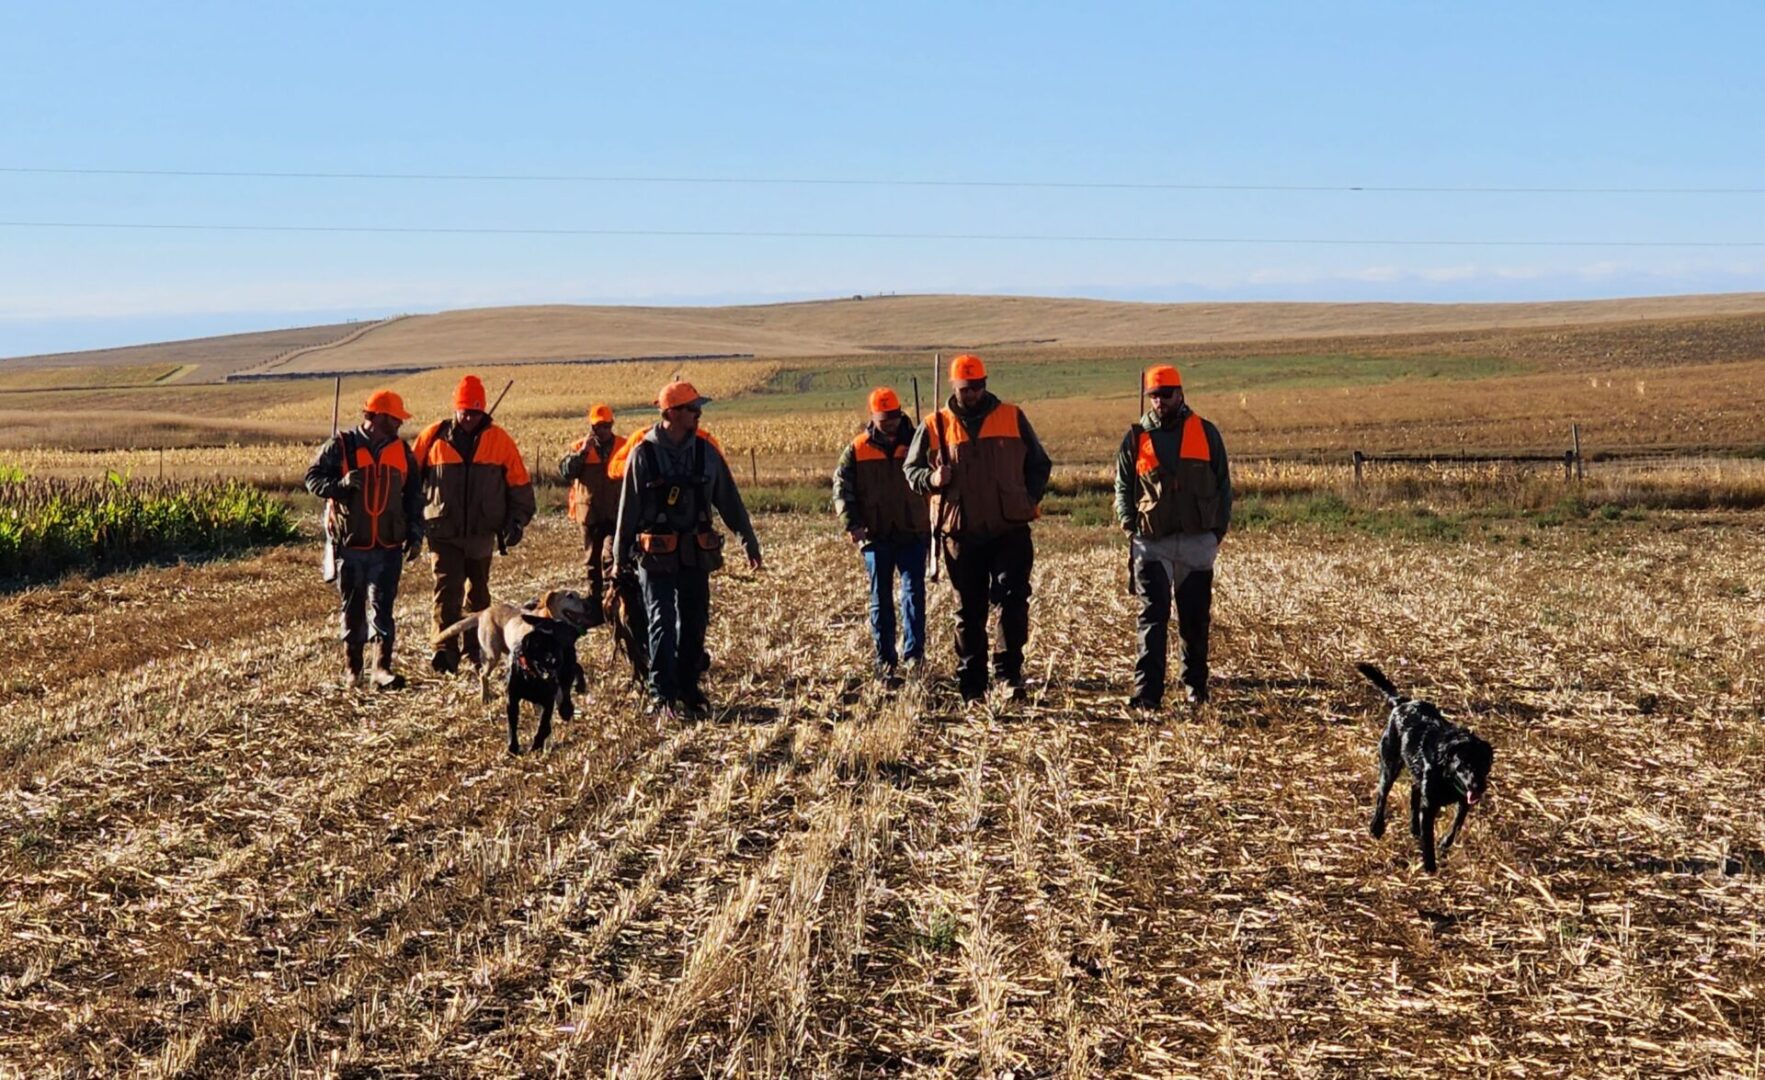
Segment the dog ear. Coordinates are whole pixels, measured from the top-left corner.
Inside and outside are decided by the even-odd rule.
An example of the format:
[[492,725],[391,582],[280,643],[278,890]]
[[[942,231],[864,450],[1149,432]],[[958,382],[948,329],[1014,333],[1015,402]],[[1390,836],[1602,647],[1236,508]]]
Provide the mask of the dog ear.
[[537,610],[549,618],[554,610],[558,590],[546,590],[539,598]]

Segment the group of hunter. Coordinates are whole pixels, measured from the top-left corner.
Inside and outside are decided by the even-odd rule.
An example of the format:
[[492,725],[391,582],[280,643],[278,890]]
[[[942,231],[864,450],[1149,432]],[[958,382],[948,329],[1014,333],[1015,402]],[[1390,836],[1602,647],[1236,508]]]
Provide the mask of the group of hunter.
[[[963,353],[950,363],[951,395],[921,424],[906,415],[894,390],[881,386],[868,395],[869,421],[841,454],[833,479],[833,507],[866,569],[876,677],[891,687],[924,664],[927,567],[942,569],[955,595],[955,681],[965,703],[982,702],[995,682],[1014,698],[1023,697],[1034,547],[1032,531],[1053,465],[1023,410],[991,393],[982,359]],[[483,383],[469,374],[455,390],[453,416],[430,425],[409,445],[398,434],[410,415],[397,393],[378,389],[362,403],[362,423],[321,446],[305,476],[308,491],[329,502],[325,521],[336,551],[347,669],[351,681],[396,690],[394,604],[403,568],[427,545],[434,578],[432,620],[436,633],[489,604],[491,559],[519,543],[537,508],[532,481],[514,441],[487,411]],[[589,429],[559,462],[571,519],[581,528],[591,611],[605,613],[657,713],[698,715],[710,707],[703,689],[711,575],[724,564],[724,538],[714,519],[739,538],[749,568],[762,569],[761,546],[720,443],[698,425],[708,399],[678,380],[662,388],[656,421],[638,435],[619,436],[611,407],[596,403],[588,412]],[[1149,407],[1123,437],[1115,467],[1114,515],[1129,539],[1133,588],[1140,601],[1131,707],[1157,711],[1165,693],[1169,627],[1174,601],[1185,698],[1194,705],[1208,701],[1208,649],[1214,564],[1231,519],[1232,491],[1226,450],[1216,427],[1189,409],[1177,368],[1157,365],[1142,374]],[[430,663],[439,674],[458,671],[462,648],[456,638],[435,648]],[[989,619],[998,611],[997,647],[989,653]]]

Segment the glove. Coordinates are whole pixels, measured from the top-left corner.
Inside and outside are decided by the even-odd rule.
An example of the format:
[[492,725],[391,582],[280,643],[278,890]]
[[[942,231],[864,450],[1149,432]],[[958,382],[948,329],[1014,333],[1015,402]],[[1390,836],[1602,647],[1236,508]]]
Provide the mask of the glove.
[[349,493],[357,492],[363,485],[363,472],[358,469],[345,473],[338,483],[339,490]]
[[506,548],[513,548],[519,544],[524,535],[524,526],[520,524],[510,523],[505,529],[501,536],[502,542]]
[[404,560],[407,564],[416,562],[421,552],[422,539],[420,535],[413,534],[408,536],[403,545]]

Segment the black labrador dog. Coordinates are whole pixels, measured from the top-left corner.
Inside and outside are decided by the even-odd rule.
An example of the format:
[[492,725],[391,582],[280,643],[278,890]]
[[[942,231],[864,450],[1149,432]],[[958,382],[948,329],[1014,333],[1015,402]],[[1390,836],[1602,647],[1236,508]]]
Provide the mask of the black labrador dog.
[[1404,697],[1380,670],[1367,662],[1356,667],[1386,698],[1392,707],[1380,744],[1380,774],[1370,832],[1377,839],[1385,832],[1388,794],[1406,764],[1411,776],[1411,832],[1419,842],[1425,871],[1436,872],[1435,823],[1439,810],[1456,802],[1456,816],[1447,836],[1438,847],[1443,856],[1454,842],[1471,806],[1479,801],[1487,789],[1494,752],[1490,744],[1468,730],[1447,721],[1433,703]]
[[530,749],[536,751],[543,749],[551,733],[554,707],[563,721],[569,722],[574,716],[573,689],[586,690],[585,677],[576,656],[576,643],[581,631],[566,622],[523,614],[531,629],[517,643],[510,657],[507,679],[507,716],[509,731],[509,754],[519,754],[521,750],[518,734],[519,712],[522,701],[532,702],[541,709],[540,721]]

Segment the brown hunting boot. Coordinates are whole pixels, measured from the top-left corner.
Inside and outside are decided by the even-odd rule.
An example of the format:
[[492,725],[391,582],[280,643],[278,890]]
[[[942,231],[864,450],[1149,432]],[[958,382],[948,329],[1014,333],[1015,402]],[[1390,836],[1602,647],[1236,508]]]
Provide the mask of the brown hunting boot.
[[403,689],[407,683],[404,677],[393,672],[394,641],[389,638],[381,638],[378,642],[376,662],[372,675],[372,681],[375,688],[381,691],[391,691]]
[[347,685],[351,687],[360,686],[364,667],[364,644],[356,642],[346,642]]

